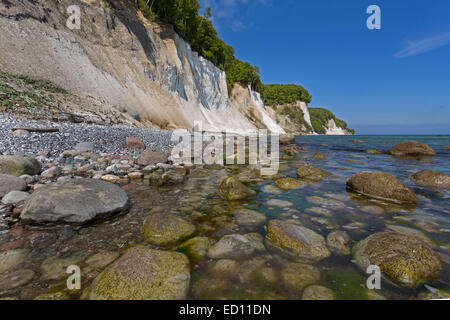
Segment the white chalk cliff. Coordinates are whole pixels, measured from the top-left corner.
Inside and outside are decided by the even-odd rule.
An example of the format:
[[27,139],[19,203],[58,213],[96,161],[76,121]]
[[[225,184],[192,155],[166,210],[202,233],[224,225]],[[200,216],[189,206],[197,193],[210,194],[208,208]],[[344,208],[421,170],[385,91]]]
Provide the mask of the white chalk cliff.
[[[179,128],[192,129],[195,122],[202,122],[204,130],[244,132],[265,128],[276,133],[286,133],[273,114],[267,110],[259,94],[236,83],[232,92],[228,92],[225,73],[210,62],[191,50],[190,45],[174,32],[172,27],[150,22],[132,7],[133,1],[73,0],[42,1],[0,0],[0,46],[2,50],[0,57],[0,67],[2,71],[50,81],[71,92],[82,96],[93,97],[102,102],[107,110],[122,113],[137,119],[144,125],[170,129]],[[68,15],[66,11],[70,5],[78,5],[81,10],[81,29],[72,30],[66,26]],[[306,123],[311,127],[311,122],[306,104],[300,103],[299,107],[303,112]]]

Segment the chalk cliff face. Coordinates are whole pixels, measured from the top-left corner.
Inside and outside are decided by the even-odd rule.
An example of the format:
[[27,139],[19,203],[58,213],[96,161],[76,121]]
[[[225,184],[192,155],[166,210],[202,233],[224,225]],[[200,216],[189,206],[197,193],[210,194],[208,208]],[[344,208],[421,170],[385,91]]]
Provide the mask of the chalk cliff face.
[[[2,71],[18,74],[24,74],[34,78],[49,80],[71,92],[100,99],[111,109],[130,114],[144,122],[164,128],[193,128],[195,122],[202,122],[204,130],[221,131],[225,130],[240,131],[254,131],[259,127],[245,115],[249,111],[232,101],[228,94],[225,73],[191,50],[190,46],[173,31],[172,27],[149,22],[131,7],[133,1],[69,0],[37,2],[31,1],[8,0],[0,2],[0,27],[2,31],[0,65]],[[78,5],[81,10],[81,30],[71,30],[65,25],[68,18],[66,11],[70,5]],[[274,130],[282,131],[266,114],[262,107],[259,111],[257,122],[267,123]],[[235,102],[258,96],[244,90],[242,99],[235,98]],[[259,101],[250,101],[257,106]]]
[[[0,57],[0,71],[28,76],[35,79],[48,80],[69,91],[75,99],[66,105],[100,105],[101,112],[124,118],[119,122],[137,126],[154,126],[166,129],[184,128],[192,129],[195,123],[201,122],[204,130],[213,131],[253,132],[259,129],[267,129],[274,133],[294,132],[300,134],[313,134],[310,116],[306,104],[299,101],[293,107],[294,115],[265,107],[260,94],[241,84],[235,84],[232,92],[228,92],[225,73],[210,62],[191,50],[190,45],[174,32],[173,27],[148,21],[133,7],[134,1],[124,0],[70,0],[46,1],[2,0],[0,4],[0,46],[2,50]],[[68,14],[67,8],[76,4],[81,10],[81,28],[73,30],[67,27]],[[331,134],[340,132],[330,124],[329,130]]]

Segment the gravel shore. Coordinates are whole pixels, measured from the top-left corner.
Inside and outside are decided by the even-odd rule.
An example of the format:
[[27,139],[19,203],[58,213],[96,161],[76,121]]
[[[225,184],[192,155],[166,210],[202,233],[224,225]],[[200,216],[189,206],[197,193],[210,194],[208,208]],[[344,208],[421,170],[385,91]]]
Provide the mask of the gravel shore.
[[[105,126],[81,124],[57,123],[46,121],[38,121],[20,118],[8,114],[0,113],[0,154],[12,154],[30,156],[35,156],[40,152],[46,150],[48,153],[48,158],[57,158],[63,151],[74,149],[77,144],[81,142],[94,143],[94,152],[99,153],[118,154],[122,151],[127,150],[125,143],[126,137],[136,137],[142,140],[149,149],[158,149],[166,152],[174,144],[170,142],[172,132],[153,129],[144,129],[121,126]],[[44,133],[39,133],[31,132],[27,137],[17,137],[12,134],[12,129],[19,127],[46,128],[58,128],[60,132]]]

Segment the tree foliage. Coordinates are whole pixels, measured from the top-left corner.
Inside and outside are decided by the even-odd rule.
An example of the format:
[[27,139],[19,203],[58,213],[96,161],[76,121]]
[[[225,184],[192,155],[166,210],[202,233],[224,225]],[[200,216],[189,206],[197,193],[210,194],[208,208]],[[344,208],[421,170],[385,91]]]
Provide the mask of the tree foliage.
[[303,101],[306,103],[311,103],[312,98],[308,91],[300,85],[290,84],[286,85],[280,84],[272,84],[268,85],[262,85],[261,95],[266,105],[273,106],[291,104],[297,101]]
[[348,128],[346,122],[337,118],[332,112],[326,109],[322,108],[309,108],[309,110],[311,121],[314,131],[320,134],[326,134],[326,126],[329,120],[333,119],[337,126],[347,130],[354,135],[354,130]]

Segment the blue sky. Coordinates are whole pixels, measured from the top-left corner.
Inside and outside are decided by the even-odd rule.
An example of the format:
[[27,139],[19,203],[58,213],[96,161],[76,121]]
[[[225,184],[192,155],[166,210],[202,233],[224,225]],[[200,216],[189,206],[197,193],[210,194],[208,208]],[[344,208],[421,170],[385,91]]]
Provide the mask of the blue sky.
[[[426,0],[347,0],[343,1],[327,0],[199,0],[203,7],[210,6],[213,10],[213,20],[221,38],[235,48],[237,57],[260,67],[264,83],[298,83],[308,89],[314,98],[310,107],[324,107],[331,110],[361,134],[371,133],[424,134],[450,134],[450,0]],[[367,15],[366,10],[369,5],[378,5],[381,9],[381,30],[369,30],[366,26]]]

